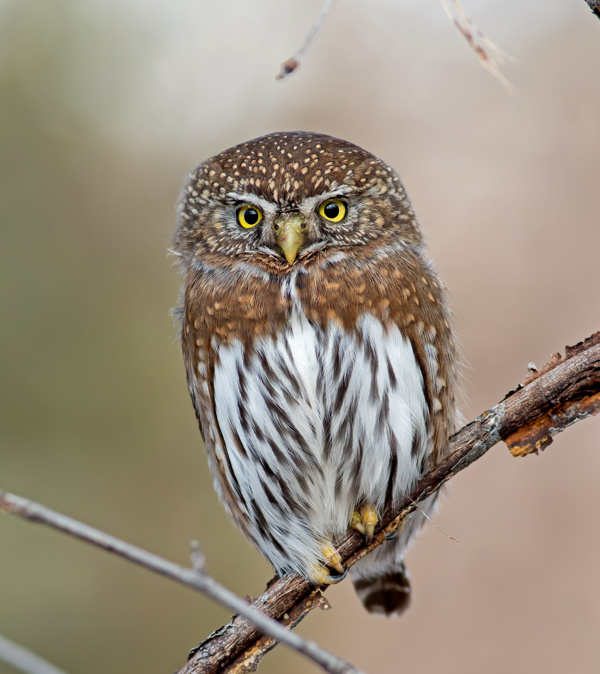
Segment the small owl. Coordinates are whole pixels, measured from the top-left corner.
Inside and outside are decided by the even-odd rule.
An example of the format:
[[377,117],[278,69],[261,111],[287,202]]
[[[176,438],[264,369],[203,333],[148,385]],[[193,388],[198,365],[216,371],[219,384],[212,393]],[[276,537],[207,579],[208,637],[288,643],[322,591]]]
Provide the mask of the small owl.
[[[444,289],[425,255],[423,239],[404,188],[393,169],[362,148],[342,140],[314,133],[288,132],[268,135],[233,147],[202,163],[191,175],[181,197],[175,247],[184,277],[181,314],[181,336],[188,386],[202,432],[218,495],[235,524],[271,563],[278,574],[298,572],[318,585],[338,582],[347,574],[335,544],[351,525],[371,539],[382,511],[399,501],[446,450],[449,435],[455,428],[456,353]],[[402,559],[408,543],[420,526],[435,497],[406,519],[398,535],[355,564],[350,573],[358,593],[368,611],[389,615],[400,613],[409,603],[410,587]]]

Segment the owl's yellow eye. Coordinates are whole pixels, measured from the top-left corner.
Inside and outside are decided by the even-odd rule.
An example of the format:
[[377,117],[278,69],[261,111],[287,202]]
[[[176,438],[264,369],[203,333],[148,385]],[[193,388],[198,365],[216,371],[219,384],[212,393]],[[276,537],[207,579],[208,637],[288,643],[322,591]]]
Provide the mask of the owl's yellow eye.
[[259,223],[263,216],[261,210],[257,207],[246,205],[237,210],[237,216],[238,222],[242,227],[250,229]]
[[341,199],[337,198],[333,198],[325,201],[318,209],[319,215],[328,221],[336,223],[341,221],[345,218],[347,211],[346,203]]

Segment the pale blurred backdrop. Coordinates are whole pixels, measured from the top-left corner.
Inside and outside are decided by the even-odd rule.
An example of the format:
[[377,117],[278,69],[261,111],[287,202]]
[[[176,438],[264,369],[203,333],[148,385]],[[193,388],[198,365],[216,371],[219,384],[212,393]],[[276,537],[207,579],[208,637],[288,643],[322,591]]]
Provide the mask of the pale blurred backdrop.
[[[304,129],[337,135],[363,145],[398,169],[419,216],[434,261],[450,289],[466,358],[464,415],[469,419],[493,404],[526,376],[529,361],[541,366],[555,352],[600,328],[600,24],[582,0],[463,1],[480,27],[516,60],[503,71],[520,93],[511,97],[479,64],[436,0],[346,0],[338,5],[299,71],[283,83],[274,80],[281,62],[295,52],[321,8],[321,1],[0,0],[0,487],[25,495],[180,563],[189,563],[189,539],[200,539],[210,573],[239,594],[258,596],[271,575],[270,567],[232,527],[216,499],[184,379],[183,367],[169,311],[177,302],[179,279],[166,252],[173,232],[176,198],[187,172],[205,158],[243,140],[277,130]],[[542,456],[516,460],[501,445],[451,482],[435,523],[460,546],[429,525],[407,559],[413,582],[413,605],[401,619],[385,621],[365,614],[348,581],[327,591],[334,610],[309,616],[299,630],[371,674],[418,671],[424,674],[593,673],[600,671],[600,517],[598,504],[600,418],[566,430]],[[168,673],[183,666],[188,650],[228,619],[228,613],[190,590],[41,526],[0,516],[0,632],[75,674]],[[316,672],[315,666],[280,647],[265,659],[260,672]]]

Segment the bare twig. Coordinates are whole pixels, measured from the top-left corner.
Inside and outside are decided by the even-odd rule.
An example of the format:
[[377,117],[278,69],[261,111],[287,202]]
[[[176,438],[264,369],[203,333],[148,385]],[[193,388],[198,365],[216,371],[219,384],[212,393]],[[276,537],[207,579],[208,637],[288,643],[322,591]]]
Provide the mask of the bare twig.
[[297,69],[300,64],[300,60],[308,50],[318,35],[322,28],[325,21],[331,12],[337,0],[325,0],[322,10],[312,27],[305,41],[298,51],[293,56],[289,58],[282,64],[281,69],[275,79],[284,79]]
[[505,88],[510,93],[516,93],[516,90],[505,77],[500,69],[507,57],[503,51],[483,33],[465,11],[458,0],[441,0],[443,8],[467,42],[478,58],[482,66],[496,78]]
[[[498,404],[464,427],[450,439],[450,452],[434,470],[424,476],[411,492],[395,510],[384,514],[381,527],[370,546],[364,546],[364,538],[357,532],[349,531],[338,548],[346,565],[350,566],[385,540],[385,533],[393,531],[401,520],[415,508],[417,503],[433,493],[447,480],[479,458],[499,441],[504,440],[515,455],[536,452],[550,444],[554,435],[573,423],[600,411],[600,331],[575,347],[568,347],[564,359],[556,354],[548,364],[528,377],[522,386],[511,392]],[[257,630],[242,617],[236,616],[229,624],[215,632],[196,648],[187,664],[178,674],[210,674],[222,671],[251,671],[249,664],[256,665],[274,643],[261,637]],[[312,609],[317,590],[298,575],[271,580],[264,594],[252,604],[275,618],[293,614],[297,623]]]
[[203,593],[218,603],[241,615],[262,633],[277,641],[281,642],[312,660],[326,671],[335,674],[361,674],[356,668],[326,651],[312,641],[307,640],[251,607],[243,600],[213,579],[200,568],[187,568],[174,563],[28,499],[0,490],[0,510],[28,520],[46,525],[113,553],[157,573],[168,577]]
[[40,657],[30,652],[30,651],[0,635],[0,662],[4,662],[20,672],[27,674],[64,674],[66,673]]

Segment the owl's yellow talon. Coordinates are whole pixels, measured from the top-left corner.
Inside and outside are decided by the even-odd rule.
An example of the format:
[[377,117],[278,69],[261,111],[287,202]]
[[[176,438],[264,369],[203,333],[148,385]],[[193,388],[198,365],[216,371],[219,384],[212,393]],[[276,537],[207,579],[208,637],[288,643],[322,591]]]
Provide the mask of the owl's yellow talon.
[[330,576],[329,571],[323,566],[319,565],[312,569],[310,573],[310,577],[313,582],[317,585],[329,584],[327,580]]
[[360,509],[361,516],[365,531],[365,538],[368,544],[372,541],[375,527],[378,521],[378,517],[375,509],[369,505],[363,505]]
[[[311,579],[316,585],[333,584],[339,582],[346,576],[348,569],[343,566],[341,557],[331,541],[326,540],[321,543],[320,548],[321,554],[324,560],[325,564],[315,564],[309,571],[309,575]],[[339,573],[332,573],[327,567],[334,569]]]
[[350,526],[364,535],[367,543],[372,542],[375,527],[378,522],[378,517],[375,508],[369,505],[362,505],[359,509],[354,511],[351,519]]
[[330,542],[329,542],[322,545],[321,550],[324,557],[327,565],[331,567],[336,569],[340,573],[344,573],[345,569],[341,562],[341,557],[340,555]]

